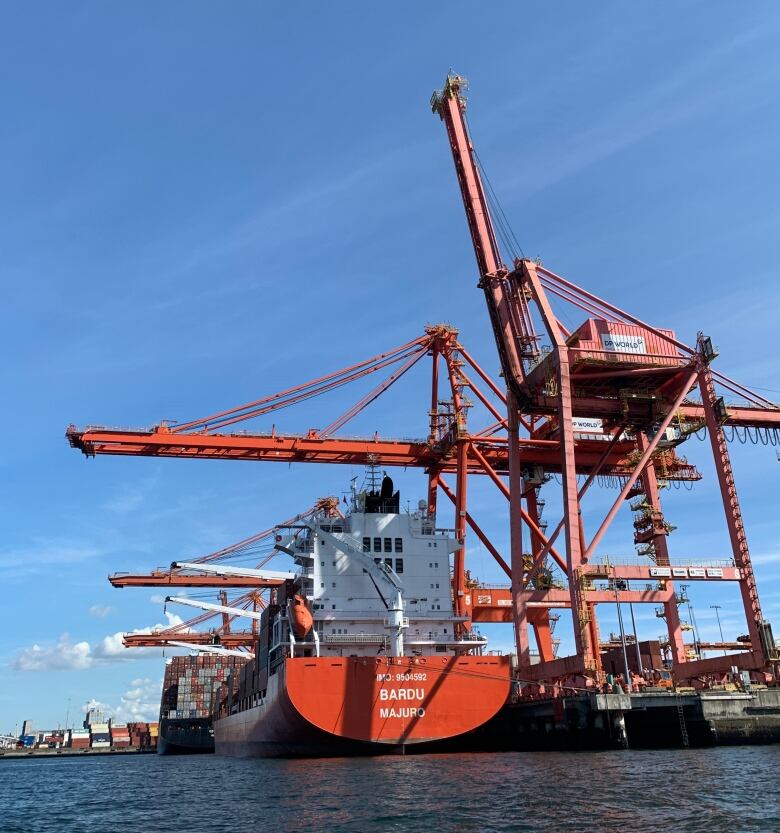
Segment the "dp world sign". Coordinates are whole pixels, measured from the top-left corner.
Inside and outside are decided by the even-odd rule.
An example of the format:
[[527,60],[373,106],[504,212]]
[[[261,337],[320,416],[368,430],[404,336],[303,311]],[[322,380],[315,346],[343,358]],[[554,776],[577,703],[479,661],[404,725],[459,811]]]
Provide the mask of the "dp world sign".
[[600,336],[602,346],[605,351],[624,353],[643,354],[647,352],[646,349],[644,336],[612,333],[601,333]]

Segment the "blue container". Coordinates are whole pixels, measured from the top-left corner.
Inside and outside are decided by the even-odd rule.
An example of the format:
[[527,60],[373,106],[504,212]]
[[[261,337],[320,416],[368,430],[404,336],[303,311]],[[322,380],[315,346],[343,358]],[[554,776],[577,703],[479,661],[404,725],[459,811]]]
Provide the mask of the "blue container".
[[36,735],[26,735],[21,738],[24,748],[31,748],[35,746]]

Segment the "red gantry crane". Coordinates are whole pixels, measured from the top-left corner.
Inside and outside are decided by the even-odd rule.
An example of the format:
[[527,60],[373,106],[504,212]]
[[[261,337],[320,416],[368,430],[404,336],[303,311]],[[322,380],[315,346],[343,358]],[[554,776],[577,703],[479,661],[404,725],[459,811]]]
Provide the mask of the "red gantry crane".
[[[146,431],[68,426],[67,440],[86,455],[116,455],[419,467],[428,475],[428,512],[436,514],[439,491],[453,503],[455,534],[462,546],[454,555],[453,591],[457,612],[476,622],[513,622],[522,679],[591,685],[602,679],[596,609],[599,603],[615,603],[615,586],[620,586],[620,600],[662,605],[677,679],[723,674],[733,666],[764,674],[777,659],[771,628],[762,615],[728,452],[726,432],[754,432],[775,446],[780,439],[780,408],[709,367],[716,354],[708,338],[699,337],[695,349],[677,340],[671,331],[652,327],[527,258],[514,259],[510,269],[502,259],[482,179],[466,125],[463,78],[449,75],[443,91],[434,94],[431,105],[446,126],[504,379],[497,383],[459,342],[457,329],[446,325],[428,326],[420,337],[349,367],[240,406],[182,423],[159,423]],[[675,450],[689,435],[705,430],[709,435],[733,553],[729,564],[671,564],[666,539],[670,530],[660,503],[659,482],[700,480],[701,475]],[[674,588],[675,580],[736,582],[741,591],[750,639],[749,651],[687,662]],[[426,357],[430,358],[429,435],[422,440],[335,436],[347,423]],[[383,380],[324,428],[312,428],[304,434],[248,430],[238,426],[378,373]],[[475,474],[489,478],[509,507],[510,549],[508,561],[467,509],[468,479]],[[634,514],[634,541],[648,562],[621,564],[598,558],[599,544],[626,500]],[[511,589],[482,587],[470,579],[464,560],[467,528],[476,536],[511,581]],[[118,586],[150,584],[241,586],[248,576],[201,576],[190,568],[110,579]],[[580,511],[590,487],[599,481],[619,486],[619,494],[589,540],[586,536]],[[549,610],[571,608],[576,653],[561,659],[553,656]],[[552,477],[560,478],[563,513],[551,535],[541,517],[540,487]],[[589,317],[571,333],[555,314],[553,304],[561,302],[576,306]],[[487,418],[487,425],[474,429],[469,424],[469,411],[476,406]],[[529,625],[534,632],[541,663],[530,665]],[[719,390],[745,401],[728,407]],[[551,568],[561,571],[564,581],[551,581]]]
[[[445,124],[502,370],[507,389],[507,415],[512,593],[518,655],[525,678],[599,680],[601,668],[593,583],[597,578],[628,583],[646,578],[645,568],[594,562],[600,543],[625,500],[635,498],[635,543],[644,544],[652,565],[649,576],[656,579],[664,608],[678,678],[725,672],[732,667],[763,671],[778,658],[772,631],[762,614],[724,431],[725,423],[775,428],[780,422],[777,406],[712,371],[710,364],[716,355],[710,340],[700,335],[695,349],[677,340],[672,332],[653,327],[589,293],[536,262],[516,257],[510,269],[502,259],[479,167],[465,119],[464,79],[450,74],[443,89],[432,96],[432,108]],[[695,428],[704,427],[709,435],[731,546],[733,567],[670,565],[666,536],[669,530],[663,516],[658,489],[658,454],[674,425],[681,440]],[[528,667],[527,603],[540,595],[528,583],[550,546],[531,537],[532,569],[524,571],[523,511],[534,517],[535,489],[549,469],[535,471],[524,458],[521,445],[521,428],[529,429],[529,438],[556,437],[563,516],[557,528],[563,536],[576,654]],[[686,663],[672,578],[737,581],[740,589],[750,638],[750,651]],[[578,487],[574,418],[598,419],[615,438],[629,432],[637,445],[617,497],[589,541],[582,526],[583,489]],[[579,307],[590,316],[575,332],[569,332],[552,310],[555,296]],[[751,405],[731,414],[716,390],[716,381],[729,390],[749,397]],[[691,402],[692,390],[699,390],[701,404]],[[547,351],[539,350],[542,339],[550,345]],[[542,322],[539,336],[534,321]]]

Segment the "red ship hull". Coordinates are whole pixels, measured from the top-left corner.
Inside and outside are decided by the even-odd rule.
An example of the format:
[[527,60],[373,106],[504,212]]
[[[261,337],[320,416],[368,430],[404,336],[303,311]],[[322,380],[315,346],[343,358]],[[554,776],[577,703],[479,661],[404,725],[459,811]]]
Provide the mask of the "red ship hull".
[[510,691],[510,658],[498,656],[429,656],[410,658],[291,658],[269,681],[264,698],[258,704],[215,721],[216,752],[220,754],[261,757],[286,756],[327,756],[403,752],[408,746],[422,752],[426,746],[473,731],[494,716],[506,702]]

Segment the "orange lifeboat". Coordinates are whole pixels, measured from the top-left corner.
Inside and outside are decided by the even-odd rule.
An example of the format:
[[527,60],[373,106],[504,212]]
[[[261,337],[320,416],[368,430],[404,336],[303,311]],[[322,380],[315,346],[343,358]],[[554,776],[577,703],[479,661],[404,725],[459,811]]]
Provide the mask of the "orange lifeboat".
[[293,632],[296,638],[303,639],[309,632],[313,625],[313,618],[311,613],[307,607],[303,597],[295,594],[290,605],[290,616]]

